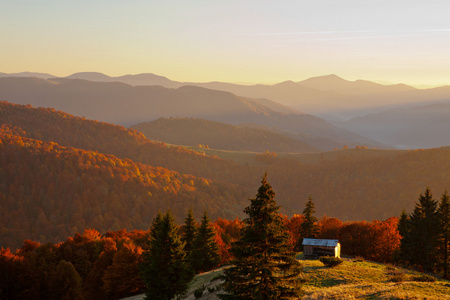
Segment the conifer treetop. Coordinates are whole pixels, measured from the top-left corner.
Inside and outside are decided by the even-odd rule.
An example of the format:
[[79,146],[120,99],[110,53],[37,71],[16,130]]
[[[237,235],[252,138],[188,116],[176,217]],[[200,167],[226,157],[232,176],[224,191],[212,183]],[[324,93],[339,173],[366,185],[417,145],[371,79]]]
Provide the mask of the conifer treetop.
[[263,300],[276,299],[297,299],[301,295],[300,282],[298,277],[301,272],[301,266],[295,258],[295,254],[289,241],[289,234],[279,213],[279,208],[274,199],[275,193],[267,180],[267,175],[265,173],[255,199],[250,199],[250,205],[244,211],[249,217],[245,219],[240,240],[232,244],[231,251],[235,257],[230,268],[225,270],[223,288],[226,293],[219,296],[223,299],[259,299]]

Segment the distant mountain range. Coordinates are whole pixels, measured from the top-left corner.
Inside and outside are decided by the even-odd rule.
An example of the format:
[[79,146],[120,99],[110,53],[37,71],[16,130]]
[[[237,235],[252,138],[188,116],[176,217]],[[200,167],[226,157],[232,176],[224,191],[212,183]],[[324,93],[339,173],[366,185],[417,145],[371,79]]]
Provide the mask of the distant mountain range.
[[[135,86],[142,85],[158,85],[169,88],[178,88],[186,85],[203,87],[216,90],[226,91],[244,97],[269,99],[277,103],[312,114],[334,120],[338,118],[350,119],[354,117],[398,107],[410,106],[419,103],[450,100],[450,86],[420,90],[404,84],[384,85],[364,80],[348,81],[334,74],[310,78],[299,82],[287,81],[272,85],[245,85],[217,82],[198,83],[173,81],[165,77],[149,73],[111,77],[101,73],[91,72],[79,72],[66,77],[73,79],[82,79],[101,82],[121,82]],[[38,74],[40,78],[45,78],[43,74]]]
[[46,73],[28,72],[21,72],[19,73],[0,73],[0,77],[34,77],[43,79],[56,78],[56,76]]
[[[251,123],[264,126],[290,135],[314,147],[327,150],[346,145],[351,146],[360,145],[382,147],[382,144],[334,126],[315,116],[299,113],[285,107],[277,108],[281,106],[267,100],[262,101],[237,96],[231,93],[192,86],[185,86],[175,89],[171,89],[158,86],[133,86],[118,82],[96,82],[77,79],[55,78],[47,80],[36,78],[9,78],[0,78],[0,99],[20,104],[29,104],[39,107],[49,107],[64,111],[74,115],[115,124],[127,126],[154,120],[161,117],[193,117],[237,125],[243,123]],[[270,108],[262,103],[269,104]]]
[[404,108],[398,108],[355,118],[338,125],[365,136],[390,144],[395,144],[403,148],[425,148],[445,146],[450,145],[450,103],[438,103],[434,104]]
[[[98,72],[79,72],[66,77],[72,79],[81,79],[100,82],[122,82],[133,86],[148,85],[158,85],[169,88],[177,88],[188,85],[230,92],[236,95],[244,97],[269,99],[277,103],[312,114],[334,120],[340,118],[347,119],[393,108],[413,105],[419,103],[450,100],[450,86],[420,90],[404,84],[384,85],[364,80],[348,81],[334,74],[310,78],[299,82],[287,81],[272,85],[244,85],[220,82],[210,82],[202,83],[173,81],[165,77],[149,73],[112,77]],[[31,73],[25,73],[5,74],[0,72],[0,77],[11,76],[34,76],[40,78],[54,78],[51,74]]]
[[[446,119],[448,104],[450,100],[450,86],[420,90],[403,84],[385,85],[363,80],[349,81],[334,75],[315,77],[299,82],[288,81],[273,85],[242,85],[218,82],[198,83],[173,81],[165,77],[149,73],[111,77],[101,73],[90,72],[74,73],[66,78],[79,79],[108,83],[125,83],[136,87],[136,90],[142,90],[147,85],[176,89],[174,93],[180,92],[180,87],[195,86],[233,93],[239,101],[244,101],[253,114],[243,114],[247,117],[255,114],[266,115],[257,121],[251,118],[247,120],[230,114],[220,117],[202,113],[192,114],[185,107],[182,112],[175,115],[162,114],[149,116],[154,119],[158,117],[183,116],[202,118],[234,124],[247,123],[255,123],[283,133],[321,149],[331,149],[332,145],[339,147],[347,144],[351,146],[357,144],[382,147],[387,146],[374,142],[374,140],[400,148],[427,148],[450,144],[446,133],[448,126]],[[334,125],[351,131],[368,138],[365,140],[333,130],[333,134],[317,133],[325,129],[316,130],[320,126],[317,118],[314,126],[310,126],[311,119],[302,125],[302,130],[292,124],[298,124],[298,120],[292,122],[291,118],[307,119],[308,115],[301,112],[313,113]],[[56,83],[62,83],[65,79],[58,79],[49,74],[23,72],[14,74],[0,73],[0,77],[21,77],[32,76],[40,78],[49,78]],[[102,118],[83,112],[85,116],[128,126],[134,123],[151,121],[144,116],[137,118],[137,122],[122,119]],[[4,96],[6,91],[0,91],[0,97],[13,102],[19,100]],[[73,107],[69,110],[60,103],[62,109],[80,115]],[[62,95],[67,98],[75,99],[74,95]],[[125,115],[127,109],[118,109]],[[285,118],[285,114],[298,116]],[[161,112],[158,106],[155,111]]]

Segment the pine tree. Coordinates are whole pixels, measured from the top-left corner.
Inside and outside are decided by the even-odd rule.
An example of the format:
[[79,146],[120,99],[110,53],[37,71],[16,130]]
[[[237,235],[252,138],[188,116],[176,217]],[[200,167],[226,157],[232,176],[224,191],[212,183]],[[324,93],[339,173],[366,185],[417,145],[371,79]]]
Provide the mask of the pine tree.
[[319,229],[317,225],[317,218],[313,215],[315,212],[315,206],[312,199],[311,194],[305,204],[305,206],[306,206],[302,213],[304,217],[304,221],[302,223],[299,228],[299,237],[300,235],[299,245],[303,244],[302,243],[303,238],[315,238],[317,237],[319,233]]
[[410,228],[409,232],[406,234],[402,240],[402,246],[404,258],[414,266],[422,267],[427,272],[431,272],[437,264],[436,251],[438,245],[439,233],[439,229],[440,225],[437,210],[437,201],[433,199],[430,189],[427,187],[424,194],[421,193],[415,207],[414,211],[410,216],[409,224]]
[[215,267],[220,263],[220,250],[215,238],[216,233],[209,220],[207,213],[205,212],[201,222],[200,226],[193,242],[193,249],[189,258],[190,261],[195,272],[197,273],[210,270]]
[[175,224],[172,214],[168,211],[163,217],[160,212],[153,222],[150,235],[149,250],[143,254],[143,261],[140,266],[141,273],[141,277],[146,286],[146,295],[145,299],[160,300],[170,300],[175,296],[184,294],[188,287],[189,282],[193,279],[194,274],[191,269],[185,258],[186,254],[183,249],[184,245],[181,240],[178,234],[178,228]]
[[405,237],[407,240],[407,236],[410,232],[410,221],[409,217],[404,209],[403,209],[400,216],[397,227],[399,233],[401,237],[401,242],[400,246],[399,257],[397,255],[396,259],[400,259],[403,260],[407,259],[408,255],[408,252],[407,245],[405,242]]
[[403,209],[400,216],[397,228],[398,228],[399,233],[403,238],[410,230],[410,221],[408,216],[405,210]]
[[267,174],[265,174],[255,199],[250,199],[251,203],[244,211],[249,217],[243,220],[245,226],[242,231],[240,240],[232,244],[231,250],[233,255],[232,266],[225,270],[222,287],[226,294],[219,295],[223,299],[297,299],[301,294],[299,276],[301,272],[301,264],[294,258],[295,254],[289,241],[289,234],[279,213],[279,208],[274,200],[275,194],[267,180]]
[[450,279],[449,271],[449,267],[450,261],[449,262],[450,238],[450,202],[449,197],[447,191],[445,191],[441,198],[441,202],[439,204],[438,212],[439,216],[440,226],[440,237],[439,242],[441,263],[444,273],[444,278]]
[[188,256],[190,255],[193,248],[193,244],[195,237],[197,233],[197,228],[198,226],[194,219],[192,209],[189,209],[188,214],[185,220],[185,224],[183,227],[183,233],[181,239],[185,244],[184,250]]

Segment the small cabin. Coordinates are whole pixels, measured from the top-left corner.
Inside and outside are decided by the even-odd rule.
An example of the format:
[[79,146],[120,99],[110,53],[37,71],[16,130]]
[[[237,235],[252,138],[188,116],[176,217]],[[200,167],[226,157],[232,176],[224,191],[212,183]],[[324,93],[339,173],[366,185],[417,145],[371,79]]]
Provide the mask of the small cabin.
[[312,257],[317,258],[321,256],[327,256],[340,257],[340,244],[338,240],[330,239],[320,239],[304,238],[302,243],[303,247],[303,253],[305,257]]

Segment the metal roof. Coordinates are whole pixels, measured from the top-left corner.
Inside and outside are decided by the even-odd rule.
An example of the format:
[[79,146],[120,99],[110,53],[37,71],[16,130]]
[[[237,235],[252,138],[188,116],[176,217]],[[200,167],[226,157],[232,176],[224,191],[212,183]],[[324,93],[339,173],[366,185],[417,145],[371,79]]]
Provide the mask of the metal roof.
[[320,246],[335,247],[339,244],[338,240],[326,239],[320,239],[304,238],[303,241],[302,245]]

